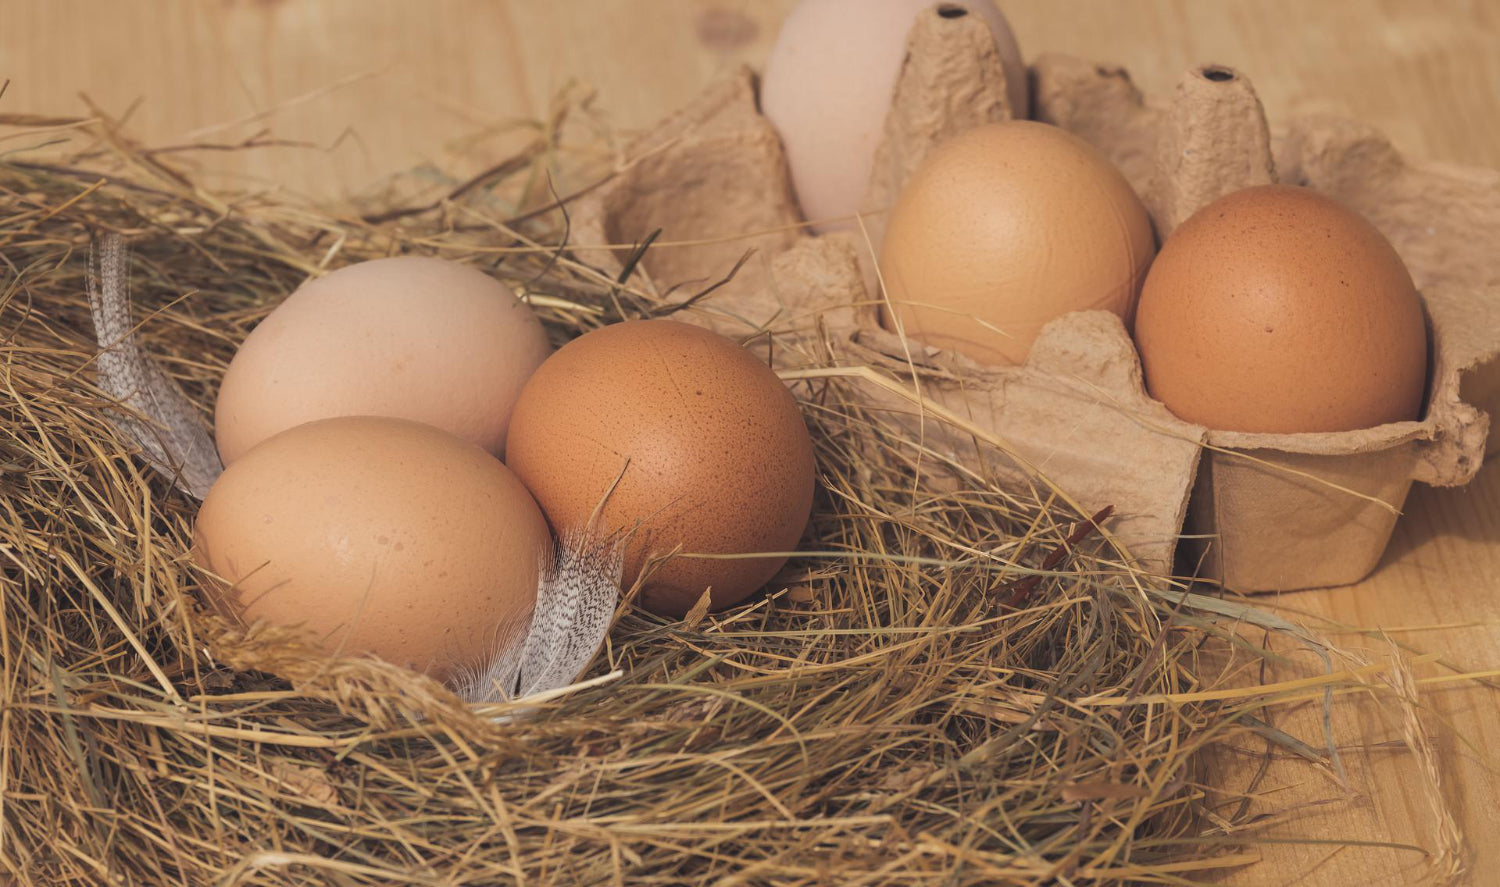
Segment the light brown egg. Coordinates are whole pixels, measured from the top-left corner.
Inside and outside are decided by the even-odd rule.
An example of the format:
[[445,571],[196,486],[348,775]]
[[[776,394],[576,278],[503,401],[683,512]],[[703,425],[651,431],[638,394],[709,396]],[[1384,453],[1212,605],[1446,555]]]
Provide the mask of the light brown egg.
[[907,38],[918,15],[979,15],[989,27],[1005,69],[1009,102],[1019,118],[1027,115],[1027,72],[1008,22],[991,0],[954,0],[940,4],[932,0],[803,0],[787,15],[766,64],[760,91],[761,110],[779,133],[786,152],[794,189],[804,214],[818,232],[854,227],[848,218],[860,209],[907,48]]
[[1148,212],[1121,174],[1091,145],[1059,128],[1026,120],[977,127],[936,147],[907,182],[892,211],[880,254],[880,271],[891,308],[883,312],[882,325],[930,345],[955,350],[982,363],[1022,364],[1043,325],[1071,311],[1102,308],[1129,320],[1155,246]]
[[302,285],[251,332],[229,365],[216,403],[216,437],[222,461],[229,465],[256,444],[281,431],[312,420],[345,415],[376,415],[411,419],[435,425],[500,455],[513,403],[530,374],[552,350],[535,314],[502,283],[471,267],[434,258],[395,257],[352,265]]
[[[532,492],[557,532],[588,529],[591,515],[602,502],[602,530],[629,534],[624,582],[633,584],[648,556],[680,550],[692,554],[743,554],[793,551],[809,519],[814,487],[814,459],[811,441],[794,399],[773,371],[737,344],[704,329],[667,320],[618,323],[587,334],[559,349],[532,377],[517,404],[508,440],[508,463]],[[711,560],[684,556],[672,559],[653,574],[643,593],[644,605],[658,613],[682,616],[711,586],[713,607],[731,606],[764,585],[787,559],[783,556]]]
[[1149,391],[1179,417],[1218,430],[1282,433],[1346,431],[1419,418],[1427,373],[1427,341],[1422,305],[1407,269],[1387,239],[1360,215],[1307,188],[1264,185],[1231,193],[1193,214],[1167,240],[1145,283],[1135,330]]
[[301,425],[260,443],[227,468],[203,502],[195,528],[195,558],[232,587],[208,589],[222,607],[246,620],[307,629],[329,653],[368,654],[444,679],[485,665],[496,651],[526,629],[543,565],[550,563],[551,538],[544,519],[527,490],[501,462],[475,444],[409,419],[342,417]]

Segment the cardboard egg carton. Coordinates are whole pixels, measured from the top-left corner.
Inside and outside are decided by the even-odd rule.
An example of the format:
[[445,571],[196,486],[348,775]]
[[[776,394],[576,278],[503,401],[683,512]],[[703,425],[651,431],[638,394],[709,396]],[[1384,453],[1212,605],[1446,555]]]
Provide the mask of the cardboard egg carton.
[[1113,505],[1109,528],[1143,568],[1170,571],[1180,535],[1204,546],[1192,565],[1208,577],[1249,592],[1354,583],[1376,567],[1412,481],[1446,486],[1467,483],[1484,459],[1489,410],[1500,403],[1500,260],[1492,251],[1500,230],[1500,178],[1498,174],[1404,161],[1377,132],[1343,119],[1297,119],[1284,135],[1272,135],[1249,80],[1226,67],[1188,71],[1173,98],[1147,102],[1122,71],[1062,56],[1041,56],[1031,68],[1034,118],[1064,127],[1104,151],[1142,195],[1161,239],[1198,207],[1237,188],[1278,181],[1315,187],[1363,213],[1390,238],[1407,263],[1426,301],[1433,358],[1423,419],[1354,432],[1280,435],[1219,432],[1179,420],[1147,394],[1136,350],[1120,319],[1103,311],[1062,316],[1043,330],[1024,367],[992,367],[894,335],[879,326],[880,290],[873,260],[885,216],[902,184],[935,144],[974,125],[1010,117],[1004,73],[986,26],[976,18],[930,15],[915,20],[857,228],[810,236],[800,220],[777,132],[757,111],[754,73],[745,68],[660,124],[633,146],[625,171],[579,205],[572,223],[576,255],[612,273],[620,272],[619,253],[587,245],[633,243],[661,230],[642,262],[643,284],[680,301],[720,280],[751,250],[734,279],[678,315],[747,341],[798,340],[816,347],[768,349],[779,369],[798,369],[798,361],[876,369],[888,384],[857,383],[859,392],[925,444],[965,465],[1017,485],[1034,484],[1039,471],[1089,513]]

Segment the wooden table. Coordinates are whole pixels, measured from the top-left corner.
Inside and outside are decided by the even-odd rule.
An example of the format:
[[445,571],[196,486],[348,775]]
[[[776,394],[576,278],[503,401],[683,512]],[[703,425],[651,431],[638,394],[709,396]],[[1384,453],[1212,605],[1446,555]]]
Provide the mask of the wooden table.
[[[129,127],[153,146],[205,140],[234,144],[269,126],[278,138],[312,142],[319,150],[269,148],[217,155],[207,169],[223,184],[274,184],[319,197],[337,196],[424,161],[458,173],[497,159],[514,141],[505,124],[545,114],[550,97],[574,77],[598,86],[598,103],[618,128],[643,127],[740,62],[761,63],[792,0],[427,0],[234,0],[110,3],[87,0],[5,0],[0,3],[0,75],[12,81],[0,105],[6,111],[82,113],[81,91],[106,112],[122,113],[136,101]],[[1165,93],[1190,63],[1227,62],[1250,74],[1274,123],[1304,110],[1339,110],[1382,127],[1403,150],[1446,161],[1500,167],[1500,3],[1495,0],[1240,0],[1212,3],[1178,0],[1003,0],[1026,55],[1052,50],[1124,64],[1147,93]],[[1372,703],[1349,699],[1339,707],[1340,735],[1362,745],[1344,751],[1347,787],[1331,778],[1265,784],[1278,805],[1316,801],[1279,833],[1301,837],[1407,843],[1439,855],[1444,843],[1429,798],[1439,791],[1467,839],[1460,856],[1476,884],[1500,883],[1500,820],[1493,801],[1500,789],[1500,694],[1469,683],[1421,690],[1421,724],[1436,752],[1431,774],[1398,742],[1403,728]],[[1472,671],[1500,667],[1500,467],[1493,459],[1466,490],[1416,489],[1380,571],[1355,587],[1282,596],[1276,604],[1351,625],[1378,629]],[[1230,876],[1238,884],[1378,884],[1419,882],[1442,874],[1444,858],[1410,850],[1298,844],[1264,847],[1265,859]],[[1350,634],[1340,640],[1388,656],[1388,641]]]

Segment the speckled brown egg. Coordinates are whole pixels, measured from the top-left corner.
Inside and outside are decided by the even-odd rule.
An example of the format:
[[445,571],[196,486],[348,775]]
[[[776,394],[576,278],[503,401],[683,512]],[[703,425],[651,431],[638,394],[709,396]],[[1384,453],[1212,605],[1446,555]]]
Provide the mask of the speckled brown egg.
[[227,465],[269,436],[308,421],[336,416],[373,415],[412,419],[434,425],[500,454],[513,404],[528,376],[551,351],[546,334],[531,310],[504,284],[473,267],[434,258],[408,256],[382,259],[351,265],[302,285],[249,334],[225,373],[216,404],[215,431],[221,457]]
[[715,560],[691,554],[743,555],[793,551],[809,519],[814,487],[814,459],[811,441],[794,398],[773,371],[739,345],[712,332],[671,320],[624,322],[591,332],[562,347],[535,372],[517,403],[507,443],[507,462],[534,495],[558,533],[588,529],[591,516],[603,502],[601,531],[627,537],[625,583],[632,584],[651,555],[682,551],[653,573],[642,591],[645,607],[662,614],[683,615],[710,589],[714,608],[736,604],[765,584],[787,559],[783,554]]
[[391,418],[342,417],[302,425],[261,442],[228,467],[204,499],[195,527],[195,558],[229,585],[209,588],[220,607],[245,620],[306,628],[326,651],[374,655],[445,680],[486,664],[495,652],[526,629],[543,565],[550,562],[551,538],[543,516],[522,483],[499,460],[478,446],[418,422]]
[[1128,323],[1156,243],[1147,211],[1122,174],[1094,147],[1060,128],[1029,120],[980,126],[938,145],[906,183],[891,213],[880,253],[880,270],[890,305],[881,318],[883,325],[929,345],[955,350],[985,364],[1023,364],[1042,326],[1071,311],[1098,309],[1117,313]]
[[1181,418],[1219,430],[1280,433],[1346,431],[1419,418],[1427,374],[1427,341],[1422,304],[1406,267],[1388,240],[1359,214],[1307,188],[1264,185],[1231,193],[1196,212],[1169,237],[1148,276],[1141,298],[1135,332],[1150,393]]

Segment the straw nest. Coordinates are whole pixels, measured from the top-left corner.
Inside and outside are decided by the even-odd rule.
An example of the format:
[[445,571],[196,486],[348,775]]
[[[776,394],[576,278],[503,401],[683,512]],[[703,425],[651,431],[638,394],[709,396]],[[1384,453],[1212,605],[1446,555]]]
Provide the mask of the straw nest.
[[664,300],[638,278],[612,281],[565,253],[566,219],[538,171],[558,158],[551,125],[519,157],[456,187],[431,206],[319,209],[274,193],[214,196],[98,118],[88,121],[8,120],[74,129],[91,147],[67,163],[0,162],[1,360],[0,365],[0,578],[3,582],[0,872],[32,884],[895,884],[1188,882],[1237,861],[1246,806],[1202,784],[1200,752],[1251,732],[1292,743],[1253,717],[1275,694],[1213,691],[1235,677],[1215,650],[1259,648],[1233,639],[1237,625],[1294,633],[1291,626],[1239,604],[1186,595],[1166,581],[1141,574],[1039,481],[1033,490],[1002,489],[962,465],[931,471],[938,457],[861,405],[850,379],[828,379],[798,390],[817,448],[821,495],[805,550],[767,595],[722,614],[670,623],[624,604],[585,685],[515,710],[467,707],[438,684],[375,662],[309,660],[292,637],[265,630],[236,635],[198,610],[188,552],[195,504],[146,467],[109,418],[114,407],[95,385],[85,284],[91,238],[109,231],[128,237],[142,341],[206,412],[237,341],[309,273],[403,251],[475,262],[528,294],[559,342],[602,323],[664,311]]

